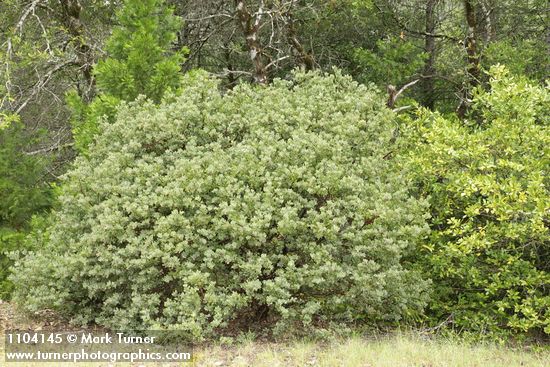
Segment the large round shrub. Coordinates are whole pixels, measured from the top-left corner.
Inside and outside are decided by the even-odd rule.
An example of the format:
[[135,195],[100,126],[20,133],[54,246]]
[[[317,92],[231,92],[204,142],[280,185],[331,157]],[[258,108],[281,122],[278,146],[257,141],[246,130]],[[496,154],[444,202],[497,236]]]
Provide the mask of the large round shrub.
[[294,74],[292,81],[279,80],[267,88],[242,85],[223,95],[214,80],[201,73],[185,77],[182,95],[158,106],[142,101],[121,107],[115,124],[106,125],[86,158],[80,156],[66,180],[56,220],[42,251],[27,256],[17,267],[18,298],[30,309],[53,308],[81,323],[96,323],[114,328],[177,328],[189,331],[195,337],[205,337],[229,327],[260,322],[278,326],[332,322],[391,322],[421,310],[426,283],[402,265],[418,237],[425,232],[425,205],[409,196],[406,182],[391,160],[393,116],[375,92],[339,74],[324,76],[317,74]]

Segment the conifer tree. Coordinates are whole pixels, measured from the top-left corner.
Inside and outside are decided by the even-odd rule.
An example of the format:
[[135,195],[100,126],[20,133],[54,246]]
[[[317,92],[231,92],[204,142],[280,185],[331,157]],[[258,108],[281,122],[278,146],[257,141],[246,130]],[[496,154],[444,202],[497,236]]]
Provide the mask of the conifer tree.
[[4,120],[0,120],[0,300],[10,300],[13,283],[7,279],[11,271],[12,262],[8,256],[12,251],[24,248],[23,242],[33,216],[49,210],[52,200],[52,190],[49,184],[45,183],[43,179],[47,172],[48,159],[44,157],[24,153],[39,140],[25,133],[23,124],[19,120],[17,115],[10,115],[4,114]]
[[121,101],[132,101],[142,94],[156,103],[160,102],[165,92],[169,90],[177,90],[181,78],[180,65],[183,61],[184,49],[176,51],[172,50],[172,44],[176,37],[176,32],[180,25],[180,21],[166,5],[163,0],[127,0],[117,16],[118,24],[107,42],[106,49],[109,56],[97,64],[94,71],[98,94],[91,103],[87,105],[74,91],[68,94],[67,101],[73,112],[73,133],[77,149],[82,153],[86,152],[87,148],[99,130],[99,119],[104,118],[112,121],[116,113],[116,109]]

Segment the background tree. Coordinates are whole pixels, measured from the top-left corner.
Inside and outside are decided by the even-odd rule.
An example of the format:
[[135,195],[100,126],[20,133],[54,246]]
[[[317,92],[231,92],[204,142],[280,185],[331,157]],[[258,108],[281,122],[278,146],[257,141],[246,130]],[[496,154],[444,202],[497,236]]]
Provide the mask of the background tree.
[[47,173],[46,167],[48,163],[39,154],[29,155],[22,153],[33,145],[32,137],[27,136],[20,121],[15,120],[0,128],[0,262],[0,300],[6,300],[10,298],[14,286],[7,278],[11,271],[10,268],[11,262],[8,255],[12,251],[25,247],[24,240],[32,216],[45,211],[50,208],[53,196],[50,186],[45,183],[44,177]]
[[186,68],[201,67],[225,77],[229,86],[234,86],[237,79],[243,79],[265,84],[276,76],[282,76],[296,66],[301,66],[307,69],[315,68],[315,59],[311,52],[309,45],[305,44],[299,29],[299,24],[305,13],[310,14],[315,13],[319,6],[316,1],[298,1],[294,0],[276,1],[269,0],[235,1],[221,1],[217,0],[203,1],[189,1],[176,2],[177,13],[184,18],[185,24],[180,33],[180,42],[189,46],[190,53]]
[[98,62],[93,73],[97,85],[98,95],[89,104],[74,91],[68,95],[67,101],[73,110],[73,133],[77,148],[84,153],[99,129],[99,120],[104,117],[110,120],[114,119],[117,107],[121,101],[133,101],[141,94],[159,104],[165,92],[177,90],[180,83],[184,49],[175,51],[171,49],[176,38],[176,32],[180,26],[180,19],[174,15],[171,9],[164,4],[163,0],[128,0],[116,15],[117,24],[106,43],[107,58]]
[[113,8],[117,6],[117,1],[107,3],[84,0],[35,0],[31,1],[10,0],[0,3],[0,11],[3,15],[0,21],[0,61],[2,65],[0,69],[0,110],[19,115],[20,120],[29,136],[40,136],[41,140],[33,139],[35,145],[29,148],[33,151],[40,151],[42,155],[52,155],[56,158],[50,161],[48,180],[53,180],[63,172],[65,164],[71,161],[75,154],[70,148],[72,141],[70,127],[68,122],[70,114],[64,100],[64,95],[68,90],[75,89],[85,100],[90,100],[95,92],[92,71],[93,65],[102,54],[101,49],[104,38],[110,29],[109,23]]

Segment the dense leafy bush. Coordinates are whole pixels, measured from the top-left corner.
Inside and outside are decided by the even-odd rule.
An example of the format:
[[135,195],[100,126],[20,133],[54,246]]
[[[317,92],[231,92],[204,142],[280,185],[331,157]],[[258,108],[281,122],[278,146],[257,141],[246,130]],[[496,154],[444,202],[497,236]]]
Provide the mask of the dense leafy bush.
[[51,201],[51,191],[49,185],[44,183],[45,167],[45,158],[41,158],[24,154],[24,150],[28,149],[33,142],[24,133],[23,127],[14,117],[10,122],[0,129],[0,299],[9,299],[13,285],[7,278],[10,272],[11,261],[8,257],[9,252],[19,249],[23,246],[25,234],[32,215],[49,208]]
[[427,111],[422,112],[414,129],[409,159],[404,163],[415,168],[415,178],[423,195],[430,195],[432,214],[431,226],[433,231],[428,242],[419,254],[420,261],[435,284],[435,293],[430,306],[436,317],[445,318],[451,315],[458,329],[496,335],[503,332],[550,331],[550,263],[550,198],[548,172],[550,165],[550,94],[547,88],[530,85],[524,80],[509,76],[503,67],[495,67],[492,71],[491,92],[477,91],[472,120],[463,122],[451,120]]
[[81,323],[96,323],[116,328],[175,328],[187,330],[196,338],[209,336],[228,327],[238,327],[243,320],[250,328],[263,322],[280,327],[331,322],[375,323],[396,321],[419,312],[425,302],[426,282],[403,265],[427,227],[424,203],[410,197],[405,179],[390,157],[393,122],[392,113],[384,107],[383,97],[341,75],[295,74],[292,81],[279,80],[269,87],[240,86],[224,95],[219,92],[217,82],[200,73],[185,77],[182,95],[158,106],[141,100],[122,107],[114,124],[101,126],[104,131],[91,147],[89,157],[79,157],[65,182],[59,211],[43,249],[20,260],[14,280],[18,283],[17,297],[28,309],[53,308]]

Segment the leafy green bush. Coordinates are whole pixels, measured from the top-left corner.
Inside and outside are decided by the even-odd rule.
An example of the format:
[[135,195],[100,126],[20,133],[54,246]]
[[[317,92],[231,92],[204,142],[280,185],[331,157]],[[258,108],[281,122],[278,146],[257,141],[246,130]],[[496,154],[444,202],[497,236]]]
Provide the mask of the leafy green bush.
[[17,118],[13,117],[0,131],[0,300],[9,299],[14,285],[7,279],[10,272],[11,261],[8,257],[8,253],[20,249],[24,246],[25,233],[32,215],[49,208],[52,197],[50,187],[44,183],[45,165],[44,159],[24,154],[25,150],[34,142],[25,136],[22,124],[18,122]]
[[115,124],[101,126],[104,131],[91,147],[89,157],[79,157],[66,180],[53,227],[43,248],[19,261],[14,279],[18,285],[17,299],[29,309],[53,308],[81,323],[95,323],[115,328],[176,328],[188,331],[193,338],[211,337],[229,327],[269,325],[280,331],[287,327],[331,322],[384,323],[419,314],[426,299],[426,282],[404,265],[407,256],[414,252],[416,239],[427,232],[425,202],[410,198],[407,182],[390,157],[393,122],[393,114],[384,107],[383,97],[341,75],[295,74],[292,81],[277,80],[269,87],[242,85],[222,95],[216,81],[200,73],[185,76],[181,95],[159,106],[140,100],[121,107]]
[[422,195],[429,195],[432,211],[431,227],[433,231],[428,241],[419,253],[419,260],[436,287],[430,308],[436,318],[446,318],[451,314],[458,329],[497,336],[507,332],[543,331],[550,334],[550,265],[548,261],[550,254],[550,203],[548,171],[550,164],[550,94],[548,88],[531,85],[523,79],[509,76],[504,67],[492,68],[491,92],[477,90],[473,115],[479,120],[462,122],[447,119],[438,114],[423,111],[416,122],[409,157],[403,162],[414,168],[415,178]]

